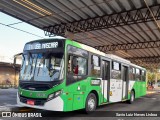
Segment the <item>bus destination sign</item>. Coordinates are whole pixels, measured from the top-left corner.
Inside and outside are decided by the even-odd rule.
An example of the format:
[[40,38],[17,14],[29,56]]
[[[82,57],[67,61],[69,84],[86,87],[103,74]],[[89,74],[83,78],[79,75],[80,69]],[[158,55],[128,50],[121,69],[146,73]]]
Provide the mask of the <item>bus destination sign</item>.
[[63,46],[59,44],[60,43],[56,41],[56,42],[40,43],[38,42],[34,43],[30,43],[26,44],[25,48],[23,49],[26,50],[33,50],[40,49],[44,49],[57,48]]

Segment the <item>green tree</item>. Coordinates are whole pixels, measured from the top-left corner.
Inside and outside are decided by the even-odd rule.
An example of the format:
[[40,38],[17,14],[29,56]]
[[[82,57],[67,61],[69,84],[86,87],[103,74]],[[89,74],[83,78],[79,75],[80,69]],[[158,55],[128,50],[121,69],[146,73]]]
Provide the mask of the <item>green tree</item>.
[[148,72],[147,74],[148,82],[155,82],[156,77],[156,73],[152,72]]

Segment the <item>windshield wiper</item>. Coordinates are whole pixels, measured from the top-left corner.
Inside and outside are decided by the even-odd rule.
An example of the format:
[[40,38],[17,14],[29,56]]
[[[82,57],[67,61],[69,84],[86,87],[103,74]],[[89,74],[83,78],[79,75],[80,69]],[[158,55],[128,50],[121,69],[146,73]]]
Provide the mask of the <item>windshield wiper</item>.
[[33,58],[31,64],[30,62],[31,67],[30,74],[32,73],[33,68],[32,63],[33,65]]

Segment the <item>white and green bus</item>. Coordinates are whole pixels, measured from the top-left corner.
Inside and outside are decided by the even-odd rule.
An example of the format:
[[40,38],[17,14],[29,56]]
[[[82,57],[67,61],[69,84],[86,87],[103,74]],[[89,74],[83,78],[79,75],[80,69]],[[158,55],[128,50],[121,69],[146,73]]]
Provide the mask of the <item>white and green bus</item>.
[[67,39],[44,39],[26,43],[22,54],[23,58],[19,79],[19,86],[17,96],[17,103],[23,106],[54,111],[71,111],[81,109],[83,109],[87,112],[95,111],[96,107],[102,105],[116,102],[125,101],[133,102],[135,98],[146,95],[146,69],[139,66],[133,64],[129,61],[117,56],[109,54],[106,54],[86,45]]

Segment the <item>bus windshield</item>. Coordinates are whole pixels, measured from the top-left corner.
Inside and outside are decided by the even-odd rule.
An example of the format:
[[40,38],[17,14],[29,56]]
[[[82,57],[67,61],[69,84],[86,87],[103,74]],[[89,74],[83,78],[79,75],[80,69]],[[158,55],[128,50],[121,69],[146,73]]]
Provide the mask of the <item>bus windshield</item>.
[[32,53],[28,53],[23,55],[23,61],[20,73],[20,80],[35,81],[55,81],[62,80],[64,75],[64,60],[63,53],[46,53],[48,54],[40,53],[35,53],[37,54]]

